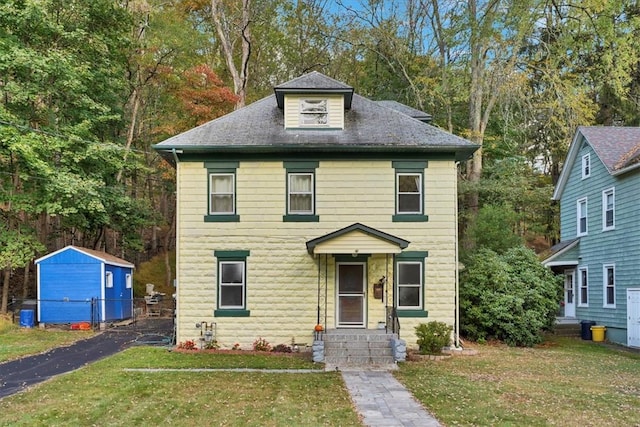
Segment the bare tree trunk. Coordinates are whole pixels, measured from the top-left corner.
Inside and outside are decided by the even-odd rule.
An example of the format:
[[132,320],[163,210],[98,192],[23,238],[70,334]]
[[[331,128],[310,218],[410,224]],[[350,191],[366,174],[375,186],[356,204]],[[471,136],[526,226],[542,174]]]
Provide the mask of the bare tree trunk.
[[251,52],[251,34],[250,30],[251,18],[250,10],[251,8],[251,0],[242,0],[242,13],[239,28],[241,40],[241,57],[239,67],[237,67],[234,58],[233,44],[231,40],[232,26],[230,19],[223,9],[221,0],[211,0],[212,5],[211,12],[228,70],[233,80],[234,88],[234,92],[238,97],[235,108],[238,109],[244,107],[246,102],[246,91],[249,72],[248,65]]
[[3,270],[3,281],[2,296],[2,300],[0,306],[0,314],[7,314],[8,302],[9,291],[10,279],[10,274],[12,268],[8,267]]
[[23,300],[27,298],[28,298],[30,289],[29,283],[30,285],[29,277],[30,279],[30,273],[31,263],[30,263],[25,266],[24,270],[24,274],[22,292],[22,298]]
[[171,224],[165,236],[164,248],[165,276],[165,285],[170,288],[171,284],[171,281],[173,277],[173,271],[171,266],[170,257],[170,245],[171,239],[174,234],[174,232],[176,225],[176,213],[173,209],[171,217]]

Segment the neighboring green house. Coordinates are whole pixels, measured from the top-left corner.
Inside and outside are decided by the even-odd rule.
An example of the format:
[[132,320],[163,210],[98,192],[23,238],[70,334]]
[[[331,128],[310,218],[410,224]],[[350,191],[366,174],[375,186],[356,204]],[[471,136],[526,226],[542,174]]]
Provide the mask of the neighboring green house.
[[415,118],[355,94],[353,88],[315,71],[275,87],[274,94],[236,111],[153,146],[177,171],[177,342],[201,338],[203,328],[209,328],[220,346],[228,348],[237,344],[248,349],[259,336],[272,344],[312,343],[317,323],[328,332],[339,330],[398,330],[411,346],[415,342],[414,325],[436,319],[452,325],[456,322],[457,231],[457,163],[468,158],[478,146],[423,122],[430,117],[422,112]]
[[553,196],[554,200],[560,201],[561,219],[561,243],[553,247],[550,255],[543,263],[565,277],[563,309],[565,318],[595,322],[606,327],[606,338],[613,342],[633,347],[640,347],[640,224],[638,217],[640,210],[640,128],[622,127],[579,127],[569,149],[568,155]]

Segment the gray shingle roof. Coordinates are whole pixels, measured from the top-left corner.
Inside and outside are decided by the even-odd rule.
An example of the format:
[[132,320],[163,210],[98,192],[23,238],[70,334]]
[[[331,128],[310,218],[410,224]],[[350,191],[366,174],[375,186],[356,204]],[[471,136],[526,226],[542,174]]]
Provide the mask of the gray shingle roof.
[[[398,111],[384,107],[375,102],[354,94],[351,109],[345,110],[345,129],[285,129],[283,111],[277,104],[275,94],[212,121],[163,141],[153,147],[171,163],[173,149],[195,153],[235,152],[254,153],[277,152],[287,153],[298,152],[382,152],[399,153],[403,152],[448,153],[460,161],[467,158],[479,147],[467,140],[410,117]],[[336,82],[319,73],[312,73],[278,86],[290,88],[315,81],[318,85],[328,84],[327,79]]]
[[352,87],[316,71],[313,71],[276,86],[274,90],[279,108],[283,108],[285,93],[301,93],[305,94],[332,93],[343,94],[345,100],[344,104],[347,109],[351,108],[352,96],[354,91]]
[[594,127],[580,127],[578,129],[606,167],[610,173],[620,170],[640,161],[640,127]]
[[396,101],[390,100],[382,100],[380,101],[376,101],[379,105],[396,110],[416,119],[427,123],[432,120],[432,116],[429,114]]
[[640,127],[581,126],[577,130],[571,144],[551,200],[560,200],[567,184],[572,167],[576,161],[583,139],[588,143],[605,166],[609,174],[616,176],[640,168]]

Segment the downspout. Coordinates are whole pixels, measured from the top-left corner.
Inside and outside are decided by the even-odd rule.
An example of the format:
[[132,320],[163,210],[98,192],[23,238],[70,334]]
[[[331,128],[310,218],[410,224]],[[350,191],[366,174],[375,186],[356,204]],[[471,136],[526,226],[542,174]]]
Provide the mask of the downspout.
[[458,230],[459,226],[458,222],[459,218],[458,205],[458,172],[459,162],[455,162],[455,186],[456,190],[454,199],[455,219],[456,217],[455,226],[455,268],[455,343],[455,348],[460,348],[460,339],[459,335],[460,331],[459,322],[460,322],[459,303],[459,241],[458,243],[459,236],[459,232]]
[[[181,335],[179,328],[179,324],[178,320],[180,316],[179,300],[178,296],[180,280],[180,270],[178,262],[180,258],[179,248],[180,248],[179,242],[180,236],[179,228],[180,226],[179,213],[178,206],[180,206],[179,199],[180,195],[179,186],[179,163],[178,152],[174,147],[171,151],[175,162],[176,174],[176,206],[175,219],[176,217],[175,225],[176,263],[174,287],[175,287],[175,312],[172,320],[174,324],[173,327],[174,339],[179,343],[178,339]],[[183,153],[181,149],[179,153]]]

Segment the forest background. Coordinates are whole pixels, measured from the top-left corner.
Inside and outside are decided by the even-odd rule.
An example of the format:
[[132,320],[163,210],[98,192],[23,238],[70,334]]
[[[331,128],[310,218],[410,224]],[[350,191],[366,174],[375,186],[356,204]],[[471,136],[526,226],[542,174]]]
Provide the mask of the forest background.
[[395,100],[433,115],[432,124],[483,146],[468,163],[461,165],[459,178],[462,259],[485,247],[499,252],[523,244],[541,252],[559,239],[558,207],[549,199],[577,125],[640,125],[640,4],[633,0],[180,0],[4,0],[0,6],[0,260],[2,290],[1,312],[6,312],[9,297],[35,297],[34,258],[71,244],[102,250],[138,264],[165,253],[167,286],[172,278],[169,252],[175,248],[175,172],[155,154],[150,145],[271,94],[274,86],[314,69],[353,86],[357,93],[375,100]]

